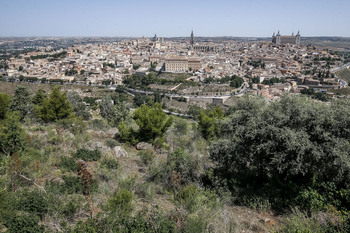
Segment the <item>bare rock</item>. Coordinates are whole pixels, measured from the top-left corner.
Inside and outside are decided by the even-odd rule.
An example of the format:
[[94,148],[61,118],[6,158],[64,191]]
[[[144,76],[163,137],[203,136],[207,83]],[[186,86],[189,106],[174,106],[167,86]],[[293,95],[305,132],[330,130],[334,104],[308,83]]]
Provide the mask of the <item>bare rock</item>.
[[112,137],[113,137],[120,132],[118,130],[117,128],[112,128],[110,129],[105,133],[109,136]]
[[136,145],[136,149],[139,150],[153,150],[153,148],[152,144],[144,142],[140,142]]
[[112,149],[114,154],[116,157],[124,157],[128,156],[127,152],[120,146],[116,146]]
[[99,148],[100,149],[104,147],[103,143],[99,142],[95,142],[94,145],[95,148]]

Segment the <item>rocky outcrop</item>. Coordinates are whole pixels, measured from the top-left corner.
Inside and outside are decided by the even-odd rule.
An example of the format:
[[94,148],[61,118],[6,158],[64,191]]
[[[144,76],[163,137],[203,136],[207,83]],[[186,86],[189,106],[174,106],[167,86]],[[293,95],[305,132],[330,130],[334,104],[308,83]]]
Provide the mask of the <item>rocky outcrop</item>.
[[152,144],[144,142],[140,142],[136,145],[136,149],[139,150],[152,150],[154,149],[152,145]]
[[111,150],[113,150],[113,154],[117,157],[124,157],[128,156],[127,152],[120,146],[116,146]]

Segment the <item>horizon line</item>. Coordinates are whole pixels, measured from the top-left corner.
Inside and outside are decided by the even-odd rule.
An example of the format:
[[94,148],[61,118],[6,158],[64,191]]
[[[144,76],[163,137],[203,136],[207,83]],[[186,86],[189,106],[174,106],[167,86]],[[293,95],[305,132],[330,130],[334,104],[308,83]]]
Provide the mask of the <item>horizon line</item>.
[[[39,35],[32,35],[30,36],[0,36],[0,38],[34,38],[38,37],[43,38],[47,38],[51,37],[58,38],[97,38],[101,37],[106,38],[152,38],[155,36],[101,36],[103,35],[85,36],[78,35],[72,36],[61,36],[47,35],[43,36]],[[196,38],[218,38],[222,37],[241,38],[270,38],[273,36],[231,36],[227,35],[221,36],[204,36],[201,35],[197,36],[193,36]],[[304,38],[321,37],[327,37],[346,38],[350,38],[350,36],[343,36],[323,35],[310,35],[306,36],[300,36]],[[156,36],[159,38],[190,38],[190,36]]]

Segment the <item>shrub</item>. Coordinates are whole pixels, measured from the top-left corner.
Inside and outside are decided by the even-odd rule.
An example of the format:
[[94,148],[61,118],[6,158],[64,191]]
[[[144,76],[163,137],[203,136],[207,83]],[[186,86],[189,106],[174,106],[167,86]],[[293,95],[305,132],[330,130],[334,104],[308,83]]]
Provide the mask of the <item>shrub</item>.
[[129,191],[125,189],[120,189],[111,197],[110,197],[107,203],[107,207],[109,211],[118,213],[118,215],[126,216],[130,214],[133,208],[132,206],[133,194]]
[[4,119],[10,105],[11,101],[11,99],[9,95],[2,93],[0,93],[0,119]]
[[306,232],[321,233],[325,232],[322,225],[320,223],[314,216],[309,217],[307,214],[297,209],[294,209],[292,214],[281,224],[281,228],[279,232],[284,233],[288,233],[303,232],[308,233]]
[[90,121],[90,124],[93,129],[98,130],[107,130],[108,128],[109,127],[107,122],[105,121],[107,120],[101,119],[92,119],[94,120]]
[[183,135],[187,134],[189,126],[188,122],[186,120],[179,118],[177,118],[174,125],[175,131],[177,135]]
[[[227,186],[236,196],[240,197],[247,193],[251,193],[268,200],[274,208],[283,208],[291,204],[300,193],[302,194],[302,202],[311,208],[322,208],[322,202],[329,192],[319,184],[333,183],[332,193],[338,192],[342,189],[349,189],[350,167],[348,163],[350,147],[349,141],[350,135],[350,109],[349,100],[337,100],[328,105],[313,102],[306,97],[299,97],[283,96],[280,101],[269,103],[262,99],[249,97],[240,99],[234,107],[231,115],[221,122],[219,138],[211,143],[210,150],[210,156],[215,165],[214,175],[219,187]],[[302,192],[308,187],[313,187],[314,191]]]
[[206,228],[207,228],[208,222],[204,219],[198,216],[191,216],[186,219],[186,220],[183,227],[182,232],[187,233],[196,233],[205,232]]
[[178,149],[173,152],[168,154],[166,162],[159,161],[155,160],[150,166],[149,171],[150,175],[150,179],[154,181],[161,182],[166,186],[169,187],[171,177],[173,172],[180,173],[182,180],[182,184],[185,184],[191,181],[198,181],[199,178],[196,173],[199,164],[195,159],[182,149]]
[[84,189],[83,190],[83,185],[79,177],[63,175],[65,176],[62,177],[65,183],[60,185],[60,189],[61,193],[65,193],[70,194],[77,193],[82,194]]
[[69,130],[69,131],[75,135],[83,133],[86,129],[87,127],[86,123],[80,118],[78,117],[73,117],[69,118],[63,119],[57,121],[57,123],[65,129]]
[[137,153],[139,154],[137,154],[141,159],[144,165],[147,165],[151,163],[155,157],[154,153],[151,151],[147,150],[143,150]]
[[183,187],[182,194],[183,202],[188,211],[193,212],[194,212],[202,208],[210,208],[208,209],[216,208],[218,205],[218,198],[214,191],[210,191],[201,189],[193,185],[189,185],[184,188]]
[[315,210],[321,210],[326,208],[326,205],[325,198],[320,195],[316,190],[309,188],[310,189],[305,189],[301,191],[296,199],[296,203],[303,209],[312,211]]
[[15,216],[10,218],[8,222],[4,225],[8,228],[6,232],[13,233],[37,233],[44,232],[44,227],[38,225],[39,221],[39,220],[36,216],[30,215],[17,215]]
[[75,172],[77,171],[77,168],[76,159],[75,159],[71,157],[62,156],[59,165],[63,170]]
[[156,190],[156,187],[154,183],[146,182],[142,182],[136,186],[136,190],[135,193],[141,198],[143,198],[149,201],[153,199],[155,195]]
[[76,116],[80,117],[85,120],[89,120],[91,118],[91,114],[86,110],[86,106],[83,102],[78,93],[74,91],[75,92],[69,92],[67,95],[68,99],[72,106],[75,114]]
[[[60,183],[47,182],[46,184],[47,190],[48,190],[53,193],[58,194],[72,194],[76,193],[79,194],[83,194],[84,189],[81,181],[79,178],[79,177],[68,175],[63,175],[62,178],[64,182]],[[95,181],[94,186],[95,190],[97,188],[96,185],[97,185]]]
[[108,169],[118,169],[119,165],[118,161],[114,160],[116,159],[110,159],[106,158],[101,161],[101,166],[106,167]]
[[20,210],[26,211],[36,215],[42,218],[45,213],[47,213],[48,209],[48,202],[47,198],[37,191],[24,191],[20,193],[19,198],[17,202],[17,209]]
[[138,137],[137,132],[134,128],[127,126],[127,124],[123,121],[121,121],[118,125],[119,137],[124,141],[128,142],[132,144],[136,144],[140,141],[136,138]]
[[80,203],[75,200],[71,200],[63,206],[63,208],[62,212],[65,217],[73,217],[75,213],[79,210],[80,206]]
[[112,149],[116,146],[118,146],[118,142],[116,140],[112,139],[107,139],[106,141],[106,145],[110,148]]
[[73,154],[73,157],[81,159],[85,161],[96,161],[100,159],[101,157],[101,151],[97,149],[93,150],[89,150],[84,148],[79,148],[75,154]]

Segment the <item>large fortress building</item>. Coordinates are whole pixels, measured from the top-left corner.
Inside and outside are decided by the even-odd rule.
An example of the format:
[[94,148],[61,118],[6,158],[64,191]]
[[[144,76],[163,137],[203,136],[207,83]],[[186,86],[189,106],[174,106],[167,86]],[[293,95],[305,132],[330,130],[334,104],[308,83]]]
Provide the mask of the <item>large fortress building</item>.
[[297,35],[294,35],[294,33],[290,36],[284,36],[280,35],[280,34],[279,30],[276,36],[275,33],[273,33],[272,38],[272,43],[276,44],[277,45],[281,45],[288,44],[295,45],[299,46],[300,44],[300,36],[301,38],[299,31],[298,31]]

